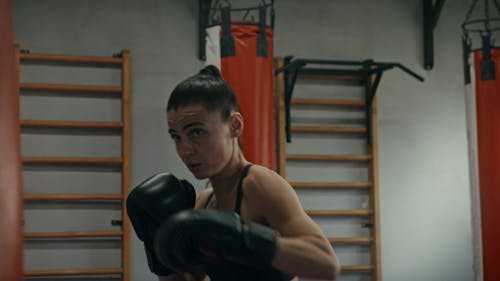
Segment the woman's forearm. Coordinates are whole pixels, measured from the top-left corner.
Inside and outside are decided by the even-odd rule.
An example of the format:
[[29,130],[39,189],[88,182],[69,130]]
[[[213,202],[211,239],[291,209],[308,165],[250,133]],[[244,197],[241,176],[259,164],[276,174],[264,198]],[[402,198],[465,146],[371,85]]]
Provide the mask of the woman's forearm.
[[279,237],[277,251],[272,262],[273,266],[283,271],[305,278],[314,278],[328,280],[337,280],[340,272],[340,265],[338,259],[331,249],[330,245],[321,239],[313,237],[301,238]]

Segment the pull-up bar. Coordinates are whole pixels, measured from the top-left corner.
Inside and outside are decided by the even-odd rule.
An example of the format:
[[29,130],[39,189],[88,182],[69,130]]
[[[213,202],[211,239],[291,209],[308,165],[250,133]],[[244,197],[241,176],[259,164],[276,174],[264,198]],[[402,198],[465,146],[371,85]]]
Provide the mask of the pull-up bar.
[[[376,62],[372,60],[355,61],[341,60],[298,59],[292,60],[292,57],[286,57],[284,66],[275,70],[275,75],[285,72],[285,100],[286,122],[286,128],[287,142],[291,142],[290,123],[290,104],[294,87],[298,74],[323,75],[331,75],[351,77],[356,77],[365,82],[366,92],[366,104],[368,139],[369,144],[371,140],[371,122],[370,113],[372,109],[372,103],[382,76],[384,71],[394,68],[398,68],[420,81],[423,82],[425,79],[400,63],[382,62]],[[321,65],[341,66],[344,68],[305,67],[310,64]]]

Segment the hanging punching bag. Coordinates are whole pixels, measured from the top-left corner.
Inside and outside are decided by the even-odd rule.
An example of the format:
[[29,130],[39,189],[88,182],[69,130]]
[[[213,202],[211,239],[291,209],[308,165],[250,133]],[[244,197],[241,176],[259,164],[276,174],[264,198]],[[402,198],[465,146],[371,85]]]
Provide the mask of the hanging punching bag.
[[[483,59],[481,50],[472,52],[470,60],[470,83],[467,87],[467,111],[472,190],[473,204],[476,210],[474,217],[476,236],[476,247],[480,249],[476,254],[482,252],[476,265],[482,266],[483,281],[493,281],[500,280],[500,271],[496,268],[500,262],[500,238],[500,182],[500,72],[496,71],[496,80],[483,80],[485,75],[480,72]],[[497,69],[500,64],[500,49],[491,49],[491,57]],[[481,270],[475,274],[480,275]]]
[[207,28],[206,51],[207,56],[206,63],[218,66],[221,70],[222,76],[229,84],[235,93],[239,102],[244,120],[244,127],[242,139],[243,150],[246,158],[251,162],[265,166],[276,171],[276,139],[274,83],[273,38],[273,30],[266,26],[266,7],[259,7],[259,23],[231,23],[229,8],[221,8],[221,24]]

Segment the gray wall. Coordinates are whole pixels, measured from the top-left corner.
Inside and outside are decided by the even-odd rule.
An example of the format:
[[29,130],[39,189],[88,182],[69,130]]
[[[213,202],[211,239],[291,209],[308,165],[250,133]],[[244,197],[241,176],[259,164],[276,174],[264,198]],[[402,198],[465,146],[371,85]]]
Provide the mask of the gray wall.
[[[395,69],[385,73],[378,92],[382,249],[383,279],[387,281],[408,280],[473,280],[473,256],[466,140],[465,113],[459,26],[466,13],[466,0],[447,1],[437,26],[435,36],[435,68],[425,72],[422,66],[422,43],[421,0],[301,1],[276,1],[275,55],[293,55],[298,58],[361,59],[372,58],[378,61],[401,62],[427,78],[423,84]],[[124,48],[132,50],[132,185],[136,184],[152,173],[165,170],[193,180],[178,158],[167,135],[164,108],[169,93],[177,82],[194,73],[202,64],[197,58],[197,1],[117,1],[14,1],[15,40],[33,52],[108,56]],[[148,271],[142,246],[132,234],[132,280],[156,280]],[[117,73],[105,72],[97,75],[76,69],[71,75],[54,68],[55,75],[64,81],[78,81],[83,77],[96,83],[117,83]],[[73,113],[54,108],[50,101],[41,108],[25,97],[22,101],[22,117],[51,115],[55,119]],[[89,109],[83,100],[75,107],[83,112],[94,109],[99,117],[111,120],[117,117],[116,101],[98,100],[94,103],[102,105]],[[84,148],[104,138],[111,154],[116,150],[116,137],[97,136],[90,138],[69,137],[69,143],[78,138],[82,143],[78,146],[82,155],[102,152],[89,151]],[[23,152],[39,153],[39,143],[50,143],[50,136],[34,136],[48,139],[34,140],[25,132],[23,139]],[[118,179],[112,170],[96,178],[95,190],[101,190]],[[78,181],[80,171],[72,171],[52,180],[64,187]],[[29,267],[43,266],[43,257],[36,258],[38,246],[32,246],[26,256]],[[35,205],[27,214],[27,228],[37,226],[39,208]],[[39,183],[36,170],[25,173],[27,190]],[[104,244],[101,262],[106,263],[117,253]],[[25,67],[23,79],[30,80],[45,73]],[[111,217],[116,216],[116,207],[104,207]],[[54,97],[63,108],[69,101]],[[92,212],[92,208],[83,206],[78,212]],[[307,208],[309,195],[305,195],[302,201]],[[328,200],[329,196],[319,194],[320,200]],[[50,180],[45,180],[45,186],[52,187]],[[294,176],[304,176],[299,169]],[[203,185],[197,181],[198,190]]]

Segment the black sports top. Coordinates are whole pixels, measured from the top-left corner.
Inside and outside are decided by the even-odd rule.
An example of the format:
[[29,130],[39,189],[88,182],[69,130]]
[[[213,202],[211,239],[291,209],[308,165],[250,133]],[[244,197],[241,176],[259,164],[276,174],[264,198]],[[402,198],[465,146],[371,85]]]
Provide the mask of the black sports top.
[[[287,281],[292,279],[293,277],[286,273],[270,267],[264,268],[258,268],[229,261],[222,259],[216,259],[205,265],[206,272],[212,281]],[[236,213],[241,216],[241,203],[243,194],[242,185],[244,179],[247,175],[252,164],[248,164],[244,168],[237,187],[237,194],[235,210]],[[209,196],[205,204],[205,208],[207,208],[210,201],[214,194],[213,191]]]

